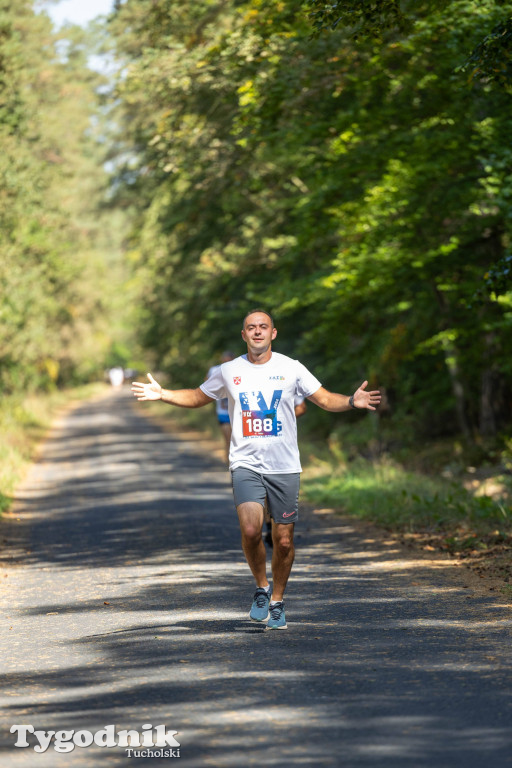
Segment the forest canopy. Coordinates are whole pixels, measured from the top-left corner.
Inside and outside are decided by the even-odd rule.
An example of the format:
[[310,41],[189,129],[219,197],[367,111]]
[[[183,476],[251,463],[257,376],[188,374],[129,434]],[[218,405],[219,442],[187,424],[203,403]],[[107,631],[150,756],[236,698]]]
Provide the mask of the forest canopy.
[[126,335],[117,322],[122,310],[119,300],[126,274],[120,255],[123,214],[105,205],[111,180],[103,162],[106,157],[104,115],[101,93],[106,79],[87,65],[92,48],[85,31],[75,26],[57,33],[46,14],[37,12],[31,0],[18,0],[15,4],[0,0],[0,55],[1,77],[0,130],[0,193],[1,197],[0,260],[0,390],[6,395],[83,381],[101,375],[104,366],[117,361],[115,350],[121,348]]
[[[3,393],[96,377],[108,364],[126,363],[143,349],[155,370],[167,371],[173,386],[195,386],[226,346],[241,353],[240,325],[247,308],[264,305],[275,315],[278,332],[275,348],[309,365],[327,388],[348,393],[366,377],[386,394],[379,418],[397,435],[412,440],[459,434],[469,443],[510,433],[512,376],[511,210],[512,178],[509,4],[495,0],[432,2],[244,0],[117,0],[107,20],[85,31],[73,26],[57,32],[30,0],[1,3],[2,104],[0,114],[2,225],[0,236],[1,323],[0,382]],[[115,58],[118,73],[100,74],[89,66],[89,55],[101,46]]]
[[328,387],[345,392],[367,376],[387,393],[383,414],[397,427],[418,437],[460,432],[468,440],[497,433],[511,425],[511,205],[510,93],[506,78],[488,74],[490,43],[497,40],[503,73],[509,65],[507,4],[489,0],[409,3],[352,1],[331,3],[252,0],[248,2],[125,0],[111,16],[110,30],[124,65],[116,90],[124,112],[123,133],[128,161],[117,168],[118,200],[132,203],[137,211],[131,245],[144,280],[142,326],[145,342],[178,384],[192,385],[218,351],[238,343],[240,320],[249,305],[264,305],[275,313],[278,330],[277,348],[308,363]]

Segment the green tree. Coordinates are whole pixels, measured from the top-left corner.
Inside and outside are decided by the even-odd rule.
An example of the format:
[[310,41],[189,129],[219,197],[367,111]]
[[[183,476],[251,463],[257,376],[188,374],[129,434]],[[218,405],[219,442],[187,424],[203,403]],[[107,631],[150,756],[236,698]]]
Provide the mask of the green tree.
[[510,245],[510,168],[508,95],[488,82],[477,80],[470,86],[458,67],[487,29],[504,20],[504,7],[493,1],[408,4],[406,26],[390,26],[379,39],[353,39],[352,30],[343,28],[314,37],[302,5],[257,1],[216,4],[200,0],[186,6],[167,0],[149,3],[125,1],[110,24],[125,64],[117,93],[125,109],[126,162],[116,178],[121,199],[138,202],[132,245],[143,287],[145,341],[180,383],[187,384],[213,354],[234,341],[234,330],[249,304],[272,306],[279,320],[279,349],[310,362],[327,386],[347,388],[367,372],[386,387],[394,431],[421,437],[460,431],[468,441],[508,426],[505,402],[510,395],[511,286],[496,276],[505,273]]
[[[115,257],[112,252],[114,226],[106,224],[98,210],[105,199],[108,176],[102,164],[106,149],[102,146],[98,90],[105,80],[87,65],[89,46],[85,32],[71,27],[56,35],[46,14],[35,14],[31,1],[21,0],[16,6],[2,1],[0,8],[0,41],[2,105],[0,109],[0,194],[2,198],[0,238],[0,283],[3,297],[0,306],[0,384],[4,392],[67,382],[99,373],[111,339],[111,287]],[[103,233],[107,229],[110,242]]]

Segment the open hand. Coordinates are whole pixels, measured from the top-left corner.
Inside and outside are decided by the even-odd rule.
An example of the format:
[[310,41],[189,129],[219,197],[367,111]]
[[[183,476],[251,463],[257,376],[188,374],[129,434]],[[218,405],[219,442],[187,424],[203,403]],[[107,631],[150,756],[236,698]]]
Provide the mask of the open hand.
[[149,372],[147,375],[150,383],[134,382],[133,381],[131,389],[135,397],[140,401],[144,401],[161,400],[162,388]]
[[376,407],[381,403],[381,395],[379,391],[366,391],[366,387],[368,386],[368,381],[364,381],[356,391],[353,396],[353,402],[356,408],[372,410],[376,410]]

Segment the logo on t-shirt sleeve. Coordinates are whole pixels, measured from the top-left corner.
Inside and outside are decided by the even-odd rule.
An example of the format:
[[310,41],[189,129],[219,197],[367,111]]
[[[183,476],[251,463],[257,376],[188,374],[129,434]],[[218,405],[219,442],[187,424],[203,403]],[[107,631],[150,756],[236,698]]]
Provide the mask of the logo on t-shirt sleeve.
[[274,390],[271,401],[270,406],[268,406],[261,391],[253,392],[240,392],[239,396],[242,412],[242,428],[244,437],[273,437],[277,436],[281,433],[282,427],[281,422],[277,420],[277,411],[282,394],[282,390]]

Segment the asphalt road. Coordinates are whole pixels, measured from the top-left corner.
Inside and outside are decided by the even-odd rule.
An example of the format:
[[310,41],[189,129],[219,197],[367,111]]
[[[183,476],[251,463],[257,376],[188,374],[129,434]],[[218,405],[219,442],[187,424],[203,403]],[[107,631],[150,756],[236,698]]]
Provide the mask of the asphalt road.
[[[130,393],[126,390],[80,406],[59,420],[19,492],[14,513],[0,527],[0,628],[0,766],[107,766],[151,764],[162,758],[187,767],[300,766],[355,768],[496,768],[512,765],[511,608],[499,595],[472,590],[450,560],[417,558],[400,551],[390,542],[372,540],[345,520],[306,513],[298,524],[296,561],[286,596],[288,631],[267,632],[247,619],[254,586],[241,552],[228,474],[219,460],[201,454],[196,443],[162,431],[133,408]],[[128,757],[124,747],[77,747],[70,753],[33,751],[38,741],[29,733],[27,748],[16,747],[11,725],[28,725],[39,731],[99,731],[107,725],[140,731],[143,725],[164,725],[180,743],[180,757]]]

